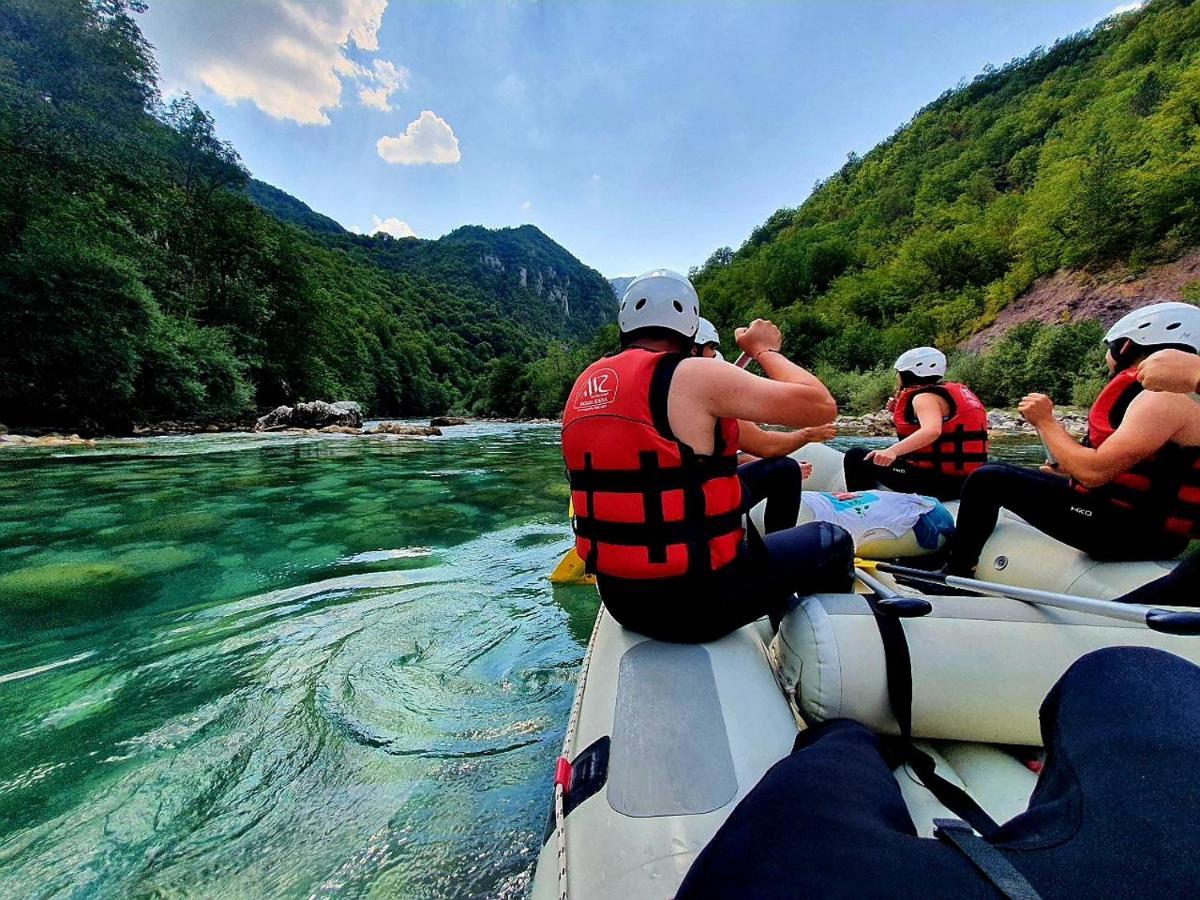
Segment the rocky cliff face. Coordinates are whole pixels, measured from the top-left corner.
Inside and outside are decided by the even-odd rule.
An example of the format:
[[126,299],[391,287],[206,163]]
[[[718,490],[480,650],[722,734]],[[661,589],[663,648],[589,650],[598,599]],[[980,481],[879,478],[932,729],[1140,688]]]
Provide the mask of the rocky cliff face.
[[487,295],[505,319],[545,337],[567,337],[588,338],[599,327],[615,320],[616,308],[609,283],[534,226],[498,230],[466,225],[435,241],[412,239],[400,241],[376,235],[350,238],[357,246],[367,250],[373,261],[395,271],[431,279],[448,286]]

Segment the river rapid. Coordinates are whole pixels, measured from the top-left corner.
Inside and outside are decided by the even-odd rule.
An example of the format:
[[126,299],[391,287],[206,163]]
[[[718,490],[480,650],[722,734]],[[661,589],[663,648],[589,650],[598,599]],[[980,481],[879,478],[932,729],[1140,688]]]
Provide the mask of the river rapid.
[[[544,577],[570,543],[557,425],[464,425],[430,440],[391,440],[332,435],[221,435],[99,442],[95,448],[7,451],[0,461],[0,897],[288,896],[519,897],[528,889],[547,814],[550,778],[597,599],[591,588],[551,588]],[[1007,455],[1026,459],[1033,451],[1024,442]]]

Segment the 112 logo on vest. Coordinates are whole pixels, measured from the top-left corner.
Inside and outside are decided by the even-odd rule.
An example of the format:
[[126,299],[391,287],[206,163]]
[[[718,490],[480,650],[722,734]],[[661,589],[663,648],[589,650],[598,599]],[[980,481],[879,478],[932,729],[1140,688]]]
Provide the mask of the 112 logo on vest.
[[615,400],[617,394],[618,380],[616,372],[610,368],[604,368],[596,371],[587,377],[575,399],[574,408],[580,411],[590,411],[603,408]]

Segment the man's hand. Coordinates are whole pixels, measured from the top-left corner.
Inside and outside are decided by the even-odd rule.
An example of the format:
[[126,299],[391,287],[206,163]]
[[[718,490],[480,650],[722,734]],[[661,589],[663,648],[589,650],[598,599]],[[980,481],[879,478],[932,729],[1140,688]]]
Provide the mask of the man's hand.
[[770,350],[778,351],[781,347],[782,337],[779,328],[768,320],[756,319],[749,326],[737,328],[735,332],[735,340],[739,347],[751,357],[756,358],[758,354]]
[[895,461],[897,456],[892,447],[887,447],[874,450],[865,455],[865,459],[869,460],[876,465],[887,467],[891,467]]
[[799,464],[802,476],[802,479],[807,479],[811,478],[813,470],[813,465],[809,462],[801,460]]
[[837,433],[837,427],[832,423],[816,426],[812,426],[802,429],[805,443],[820,443],[831,439],[835,437]]
[[1152,354],[1140,363],[1137,370],[1137,378],[1147,390],[1176,393],[1195,393],[1200,383],[1200,355],[1189,353],[1175,349],[1165,349]]
[[1054,404],[1048,396],[1038,393],[1034,393],[1025,396],[1020,403],[1018,408],[1021,415],[1036,428],[1054,421]]

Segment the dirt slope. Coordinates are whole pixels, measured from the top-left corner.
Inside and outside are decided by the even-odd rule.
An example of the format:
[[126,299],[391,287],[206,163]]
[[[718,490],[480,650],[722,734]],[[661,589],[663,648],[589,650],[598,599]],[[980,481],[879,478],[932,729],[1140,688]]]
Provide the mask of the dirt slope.
[[1172,262],[1151,267],[1136,278],[1122,267],[1095,274],[1081,271],[1063,271],[1041,278],[1024,294],[1000,312],[993,323],[970,338],[962,345],[970,350],[977,351],[991,344],[1015,325],[1030,320],[1052,323],[1093,318],[1108,326],[1128,311],[1155,299],[1180,300],[1184,287],[1200,279],[1200,248]]

